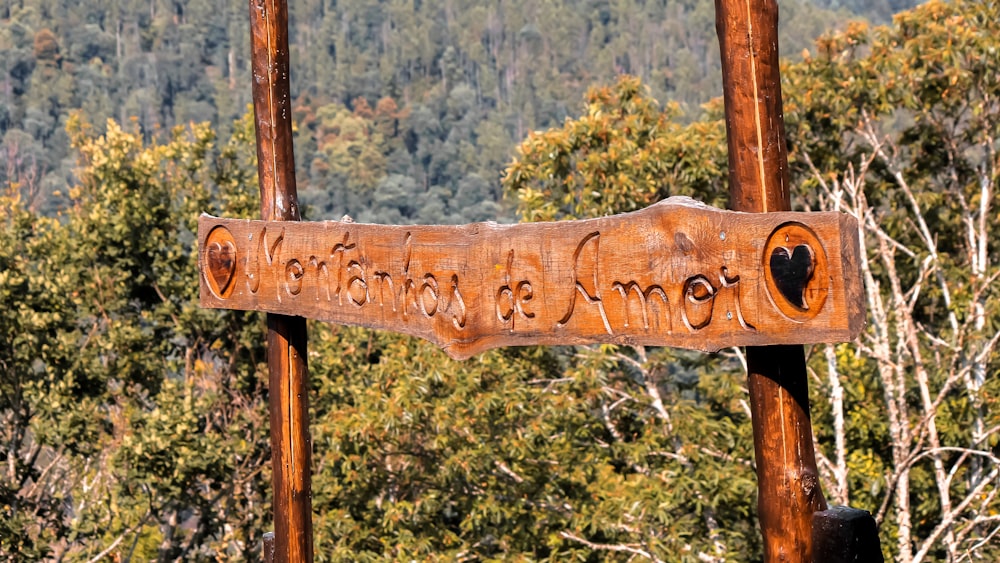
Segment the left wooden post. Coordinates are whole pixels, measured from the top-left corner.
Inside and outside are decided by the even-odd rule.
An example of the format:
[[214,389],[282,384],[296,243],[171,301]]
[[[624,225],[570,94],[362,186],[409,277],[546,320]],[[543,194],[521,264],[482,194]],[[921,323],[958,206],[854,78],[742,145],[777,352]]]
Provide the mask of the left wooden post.
[[[268,346],[270,434],[271,438],[274,534],[273,562],[309,562],[313,561],[311,490],[311,446],[308,409],[307,331],[305,318],[267,314]],[[295,178],[292,133],[288,41],[288,14],[286,0],[250,0],[253,92],[262,220],[297,221],[300,217]]]

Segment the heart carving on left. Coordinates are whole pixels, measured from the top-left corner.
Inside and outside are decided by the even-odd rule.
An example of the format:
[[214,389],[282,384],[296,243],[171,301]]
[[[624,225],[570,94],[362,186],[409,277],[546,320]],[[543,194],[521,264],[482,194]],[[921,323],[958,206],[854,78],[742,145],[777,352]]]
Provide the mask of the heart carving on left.
[[236,272],[236,247],[231,234],[227,229],[216,229],[207,237],[206,244],[205,258],[206,276],[214,293],[218,296],[223,298],[227,297]]

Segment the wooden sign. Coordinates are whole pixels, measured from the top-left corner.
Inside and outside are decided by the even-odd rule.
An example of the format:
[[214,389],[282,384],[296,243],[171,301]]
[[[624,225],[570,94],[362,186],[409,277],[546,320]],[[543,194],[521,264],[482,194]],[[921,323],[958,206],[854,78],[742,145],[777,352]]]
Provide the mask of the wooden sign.
[[222,219],[204,215],[199,220],[201,303],[204,307],[264,311],[395,331],[422,337],[443,347],[450,356],[460,360],[489,348],[514,345],[608,343],[672,346],[709,351],[731,346],[853,341],[865,324],[856,219],[839,213],[790,213],[746,214],[715,209],[686,198],[672,198],[640,211],[604,218],[577,221],[507,225],[480,223],[458,226],[389,226],[343,222],[274,222]]

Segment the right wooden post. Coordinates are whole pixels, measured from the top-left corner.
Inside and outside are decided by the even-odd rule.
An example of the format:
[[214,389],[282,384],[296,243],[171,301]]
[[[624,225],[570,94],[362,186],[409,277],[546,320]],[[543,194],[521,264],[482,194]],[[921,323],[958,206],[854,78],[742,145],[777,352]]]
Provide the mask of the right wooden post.
[[[780,79],[778,41],[778,6],[776,0],[716,0],[716,22],[721,51],[729,157],[730,209],[747,212],[790,211],[790,194]],[[820,487],[812,437],[805,358],[802,346],[747,347],[748,385],[752,415],[758,482],[758,510],[766,561],[808,562],[812,560],[812,514],[828,508]]]
[[[869,512],[847,507],[828,507],[821,490],[812,435],[804,351],[802,345],[747,347],[748,387],[752,415],[758,483],[758,509],[766,562],[879,562],[883,561],[876,523]],[[778,9],[777,0],[716,0],[716,22],[721,51],[729,157],[731,208],[738,211],[763,213],[790,210],[789,176],[780,81],[778,38]]]

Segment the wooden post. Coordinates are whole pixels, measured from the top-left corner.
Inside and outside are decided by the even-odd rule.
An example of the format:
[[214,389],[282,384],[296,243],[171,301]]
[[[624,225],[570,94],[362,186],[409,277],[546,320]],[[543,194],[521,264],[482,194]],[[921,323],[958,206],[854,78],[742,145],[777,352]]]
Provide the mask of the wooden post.
[[266,532],[263,537],[263,559],[264,563],[273,563],[274,557],[274,532]]
[[[739,211],[764,213],[790,210],[788,170],[781,95],[777,28],[778,10],[777,0],[716,0],[717,28],[721,49],[730,173],[731,208]],[[812,559],[812,514],[827,508],[819,483],[809,412],[808,383],[803,348],[798,345],[747,348],[748,375],[758,479],[760,525],[764,536],[765,559],[770,562],[785,561],[806,562]]]
[[868,511],[841,506],[832,506],[826,510],[815,513],[813,517],[812,532],[813,549],[812,562],[817,563],[884,563],[884,558],[881,549],[875,520]]
[[[308,400],[307,339],[305,318],[267,314],[268,338],[269,400],[271,445],[272,449],[274,538],[272,559],[277,562],[309,562],[313,560],[311,492],[311,442],[309,432]],[[292,138],[287,21],[287,5],[285,0],[250,0],[252,49],[253,93],[262,219],[274,221],[296,221],[300,219],[295,180]]]

